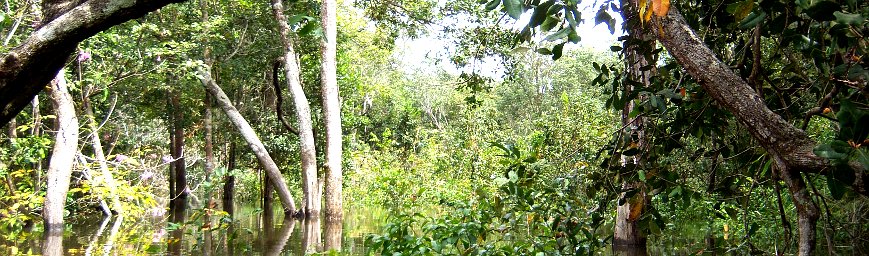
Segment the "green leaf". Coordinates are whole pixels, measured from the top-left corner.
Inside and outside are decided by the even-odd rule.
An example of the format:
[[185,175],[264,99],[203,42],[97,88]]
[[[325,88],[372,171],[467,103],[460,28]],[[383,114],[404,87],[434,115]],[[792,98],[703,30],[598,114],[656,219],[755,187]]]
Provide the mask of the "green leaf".
[[623,48],[619,46],[614,45],[610,47],[610,50],[613,52],[620,52]]
[[555,3],[551,0],[540,4],[534,11],[529,22],[528,26],[533,28],[541,25],[545,21],[547,16],[547,9]]
[[844,196],[845,192],[845,188],[843,184],[839,181],[832,176],[834,175],[827,175],[826,177],[828,188],[830,191],[831,195],[835,200],[839,200]]
[[547,55],[551,55],[552,53],[552,51],[550,49],[546,48],[538,48],[536,51],[537,53]]
[[568,41],[572,43],[578,43],[581,41],[581,37],[579,36],[575,30],[571,30],[569,34],[568,35]]
[[863,23],[864,19],[861,14],[848,14],[838,11],[837,11],[832,14],[836,17],[836,20],[838,23],[850,25],[859,25]]
[[645,182],[646,180],[646,176],[644,171],[643,170],[639,170],[638,172],[638,176],[640,180],[641,181]]
[[553,53],[552,59],[555,60],[557,60],[562,56],[563,48],[565,44],[564,42],[553,47],[552,53]]
[[565,27],[560,30],[549,35],[544,39],[547,41],[554,41],[562,39],[568,36],[573,29],[569,27]]
[[542,25],[541,26],[541,30],[544,31],[550,31],[558,25],[560,20],[554,17],[550,16],[546,16],[546,18]]
[[595,24],[597,25],[601,23],[606,23],[611,33],[614,33],[615,29],[615,22],[611,15],[607,12],[605,8],[601,8],[597,13],[595,19]]
[[739,28],[742,29],[746,29],[751,28],[753,27],[764,19],[767,15],[767,13],[762,11],[763,10],[759,10],[751,13],[743,19],[742,20],[739,24]]
[[822,157],[832,160],[841,160],[846,158],[847,154],[842,153],[838,152],[829,144],[821,144],[814,149],[814,153],[819,156]]
[[313,22],[308,22],[310,23],[306,23],[299,31],[298,34],[303,36],[308,35],[310,35],[315,31],[321,28],[319,26]]
[[503,3],[506,11],[509,16],[514,19],[519,19],[522,14],[523,12],[524,14],[524,1],[520,0],[503,0]]
[[497,8],[500,4],[501,0],[493,0],[489,2],[485,5],[485,7],[487,11],[491,11]]

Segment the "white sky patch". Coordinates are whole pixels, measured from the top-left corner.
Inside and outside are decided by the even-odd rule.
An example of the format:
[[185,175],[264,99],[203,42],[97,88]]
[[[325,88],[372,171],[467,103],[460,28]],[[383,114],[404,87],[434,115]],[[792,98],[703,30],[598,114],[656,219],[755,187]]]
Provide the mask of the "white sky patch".
[[[453,75],[458,75],[463,71],[470,71],[469,68],[460,69],[450,62],[451,52],[455,51],[455,47],[450,41],[438,38],[439,30],[431,29],[429,34],[416,39],[403,38],[396,41],[398,52],[395,58],[401,63],[401,68],[407,72],[440,72],[441,70]],[[565,45],[565,51],[586,48],[602,51],[609,51],[611,46],[617,43],[617,38],[623,34],[621,28],[622,18],[618,15],[612,15],[616,20],[616,34],[611,34],[606,24],[595,25],[593,21],[598,8],[593,8],[594,2],[580,8],[584,21],[577,26],[577,32],[582,40],[577,44],[569,43]],[[505,72],[496,58],[487,58],[481,63],[477,63],[474,68],[481,74],[499,80]],[[513,28],[517,33],[530,21],[531,11],[525,13],[514,23]],[[455,20],[448,20],[443,23],[453,26],[464,26],[463,21]],[[541,41],[545,35],[536,35],[535,41]]]

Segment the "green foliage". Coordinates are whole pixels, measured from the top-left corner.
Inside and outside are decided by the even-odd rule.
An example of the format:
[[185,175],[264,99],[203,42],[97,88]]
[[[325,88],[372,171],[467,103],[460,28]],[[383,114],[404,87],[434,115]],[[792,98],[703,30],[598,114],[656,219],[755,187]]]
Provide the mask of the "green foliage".
[[384,233],[367,237],[369,253],[413,255],[518,255],[551,254],[590,255],[603,246],[606,239],[599,236],[597,229],[603,222],[599,213],[583,214],[583,210],[591,207],[579,197],[580,185],[570,182],[576,178],[567,176],[550,181],[540,180],[537,172],[541,171],[539,149],[544,146],[539,139],[527,151],[521,150],[511,144],[492,143],[502,151],[501,162],[505,172],[494,180],[498,190],[489,193],[485,188],[477,188],[474,199],[453,205],[444,211],[442,217],[429,217],[403,210],[391,215],[389,224],[384,227]]

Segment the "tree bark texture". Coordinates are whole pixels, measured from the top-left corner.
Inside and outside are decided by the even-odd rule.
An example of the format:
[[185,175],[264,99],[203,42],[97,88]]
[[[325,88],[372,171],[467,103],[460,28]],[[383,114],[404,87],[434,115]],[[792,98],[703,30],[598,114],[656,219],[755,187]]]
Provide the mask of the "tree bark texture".
[[283,12],[283,7],[282,0],[272,0],[272,8],[278,22],[281,39],[285,50],[283,59],[285,72],[290,93],[293,96],[295,105],[298,122],[298,128],[300,140],[301,156],[301,166],[303,181],[303,192],[305,199],[304,213],[306,218],[317,217],[319,216],[321,205],[320,193],[318,184],[316,158],[315,142],[312,127],[313,127],[309,102],[304,92],[300,79],[300,68],[293,45],[290,39],[290,35],[291,31],[286,18]]
[[[636,182],[630,183],[626,182],[622,184],[623,189],[637,189],[642,190],[632,198],[625,198],[624,204],[617,206],[617,213],[613,241],[613,247],[634,247],[636,251],[645,251],[647,241],[645,232],[638,225],[639,217],[645,210],[647,201],[642,182]],[[653,60],[647,60],[643,52],[650,48],[650,42],[654,40],[650,34],[643,30],[636,18],[628,17],[634,11],[623,11],[622,14],[625,21],[624,25],[629,35],[629,39],[624,44],[625,68],[627,72],[627,79],[649,87],[651,76],[657,71],[653,69],[644,71],[640,68],[648,65]],[[642,168],[642,156],[646,146],[645,129],[646,120],[643,116],[629,117],[636,107],[636,102],[632,101],[626,103],[622,110],[621,117],[621,123],[625,130],[622,133],[624,143],[629,146],[638,148],[641,153],[633,156],[622,156],[622,163]],[[632,83],[623,82],[625,94],[629,95],[633,91],[642,88],[634,88]],[[634,9],[637,5],[636,1],[627,1],[622,6],[626,10]]]
[[51,84],[50,92],[53,106],[56,113],[57,131],[47,174],[47,189],[43,209],[44,227],[47,235],[62,233],[64,228],[63,221],[65,202],[69,186],[73,164],[78,148],[79,124],[75,112],[74,104],[68,90],[67,83],[63,72],[58,72],[55,79]]
[[[82,3],[72,8],[61,8],[69,10],[46,16],[56,18],[43,20],[43,25],[35,31],[21,44],[12,49],[0,58],[0,124],[5,124],[25,107],[52,79],[52,74],[56,74],[65,65],[66,61],[73,52],[79,42],[111,27],[129,20],[137,18],[171,3],[181,2],[184,0],[90,0]],[[73,2],[71,1],[53,1],[57,2]]]
[[342,188],[343,179],[342,168],[342,146],[341,105],[337,80],[336,50],[337,30],[336,8],[337,4],[335,0],[324,0],[321,5],[321,24],[323,28],[324,36],[320,46],[322,59],[320,76],[322,92],[323,112],[326,133],[325,166],[326,177],[325,184],[325,216],[329,219],[342,219],[343,215]]
[[[798,129],[770,110],[752,87],[720,61],[688,25],[678,10],[673,6],[666,17],[655,18],[650,26],[656,29],[658,39],[687,71],[700,82],[705,91],[709,93],[717,103],[732,113],[742,125],[769,154],[775,162],[779,175],[788,187],[798,212],[800,234],[799,255],[811,255],[815,247],[815,228],[819,213],[818,207],[814,204],[800,173],[818,173],[831,166],[829,161],[814,154],[815,142],[802,130]],[[852,165],[857,177],[851,185],[856,192],[867,195],[863,182],[866,178],[866,171]]]
[[232,104],[228,97],[216,83],[211,76],[210,67],[198,70],[198,75],[206,89],[225,112],[230,120],[236,127],[241,135],[247,142],[256,156],[259,162],[269,176],[280,199],[285,213],[295,213],[296,211],[294,199],[290,193],[286,184],[278,167],[271,157],[251,126]]

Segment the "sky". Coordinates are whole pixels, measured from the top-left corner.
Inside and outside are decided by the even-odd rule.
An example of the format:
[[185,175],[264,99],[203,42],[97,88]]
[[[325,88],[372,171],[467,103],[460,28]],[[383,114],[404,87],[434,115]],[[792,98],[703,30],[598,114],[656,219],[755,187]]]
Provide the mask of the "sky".
[[[404,38],[397,41],[399,52],[395,57],[406,72],[417,72],[421,70],[430,70],[440,68],[453,75],[458,75],[462,71],[449,62],[449,52],[452,47],[451,42],[437,38],[437,32],[433,29],[428,35],[415,39]],[[589,48],[602,51],[609,51],[610,46],[614,45],[621,34],[621,17],[617,15],[612,16],[617,20],[615,35],[611,34],[605,24],[595,25],[593,19],[597,10],[591,7],[594,3],[589,3],[582,11],[582,16],[585,20],[576,28],[582,40],[577,44],[568,43],[565,47],[566,51],[583,48]],[[495,58],[482,62],[480,73],[495,79],[500,79],[503,74]],[[529,10],[514,24],[513,29],[518,32],[528,23],[531,15]]]

